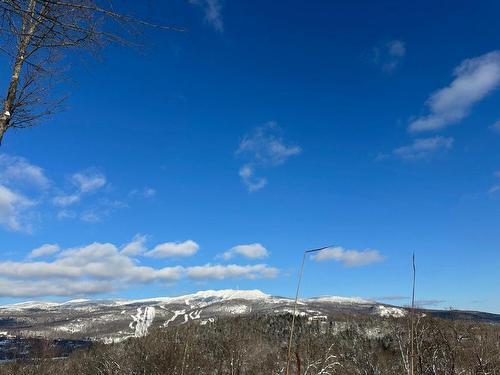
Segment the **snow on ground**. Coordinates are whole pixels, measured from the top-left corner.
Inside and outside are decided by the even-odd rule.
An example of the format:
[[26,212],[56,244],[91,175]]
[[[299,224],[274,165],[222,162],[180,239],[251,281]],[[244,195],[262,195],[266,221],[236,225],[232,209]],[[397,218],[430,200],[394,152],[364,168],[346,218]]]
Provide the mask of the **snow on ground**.
[[134,332],[135,337],[141,337],[146,335],[149,328],[153,321],[155,317],[155,308],[151,306],[146,306],[144,312],[142,312],[142,308],[137,308],[137,315],[131,315],[133,321],[130,325],[131,328],[133,328],[135,322],[135,334]]
[[201,320],[200,323],[200,325],[206,325],[207,323],[211,323],[215,322],[215,319],[213,318],[209,318],[205,320]]
[[240,304],[236,305],[232,305],[226,306],[222,309],[225,311],[235,315],[238,314],[243,314],[251,310],[250,306],[248,306],[243,304]]
[[173,311],[174,315],[163,323],[163,327],[167,327],[169,324],[174,322],[179,316],[183,316],[183,320],[182,324],[187,323],[190,319],[192,320],[196,320],[200,319],[202,311],[204,310],[201,309],[192,311],[188,313],[186,313],[186,309],[182,309],[184,310],[179,310]]
[[79,304],[84,303],[92,301],[88,299],[73,299],[68,301],[67,301],[60,304],[61,306],[64,305],[75,304]]
[[179,310],[173,311],[173,313],[174,315],[169,319],[163,323],[163,327],[167,327],[170,323],[174,322],[178,316],[184,315],[186,314],[186,310],[184,308],[183,310]]
[[[294,309],[292,308],[282,308],[280,309],[275,309],[274,312],[283,314],[286,313],[290,314],[294,314]],[[304,317],[308,315],[307,312],[296,310],[295,313],[296,316],[300,316]]]
[[56,330],[65,332],[74,333],[80,332],[84,330],[86,327],[86,323],[81,321],[81,319],[77,319],[76,321],[70,322],[70,323],[66,325],[62,325],[55,328]]
[[372,304],[375,302],[358,297],[352,297],[330,296],[323,296],[321,297],[317,297],[306,299],[303,301],[310,302],[327,302],[343,304]]
[[392,307],[380,305],[379,305],[377,306],[376,307],[376,314],[382,317],[397,317],[395,318],[403,317],[407,315],[407,311],[404,309],[396,307]]
[[158,297],[145,299],[131,300],[117,301],[117,304],[121,305],[125,305],[145,303],[154,303],[156,302],[166,304],[186,304],[192,308],[199,307],[197,308],[204,307],[209,304],[216,302],[239,299],[256,301],[254,300],[264,300],[271,299],[271,296],[258,290],[209,290],[205,291],[200,291],[196,293],[174,297]]
[[50,309],[59,306],[59,304],[57,303],[49,302],[31,301],[27,301],[25,302],[15,303],[13,304],[1,306],[0,308],[5,309],[13,310],[34,309]]

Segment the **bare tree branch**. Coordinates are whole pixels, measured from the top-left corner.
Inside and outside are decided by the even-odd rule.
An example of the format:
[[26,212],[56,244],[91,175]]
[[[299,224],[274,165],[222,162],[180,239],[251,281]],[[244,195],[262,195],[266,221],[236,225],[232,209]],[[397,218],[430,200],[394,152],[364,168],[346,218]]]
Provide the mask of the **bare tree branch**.
[[181,32],[185,30],[175,26],[155,24],[114,10],[111,1],[99,0],[0,0],[0,50],[10,61],[11,67],[7,90],[4,97],[0,114],[0,145],[7,130],[11,128],[23,128],[36,125],[39,120],[60,110],[63,99],[53,99],[50,93],[55,81],[59,80],[64,76],[61,64],[63,50],[74,49],[98,50],[108,43],[116,43],[127,46],[137,45],[133,41],[120,35],[125,31],[130,33],[141,27],[147,27]]

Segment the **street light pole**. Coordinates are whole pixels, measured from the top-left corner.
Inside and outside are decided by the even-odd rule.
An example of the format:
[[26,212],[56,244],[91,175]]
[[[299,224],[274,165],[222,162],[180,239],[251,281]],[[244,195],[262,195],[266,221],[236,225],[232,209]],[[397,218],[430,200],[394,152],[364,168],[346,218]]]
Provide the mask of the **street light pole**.
[[309,250],[304,251],[300,268],[297,286],[293,312],[292,320],[288,345],[287,363],[286,370],[286,375],[289,375],[290,362],[291,358],[291,352],[293,336],[297,309],[298,300],[300,287],[304,266],[307,254],[322,251],[333,246],[327,246],[321,248]]

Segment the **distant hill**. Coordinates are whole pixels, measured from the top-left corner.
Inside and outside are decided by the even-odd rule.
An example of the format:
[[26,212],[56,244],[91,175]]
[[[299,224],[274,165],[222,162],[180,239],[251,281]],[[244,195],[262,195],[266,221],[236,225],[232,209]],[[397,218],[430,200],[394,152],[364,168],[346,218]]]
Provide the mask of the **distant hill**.
[[[48,338],[69,339],[82,339],[87,338],[109,342],[120,341],[127,338],[144,336],[152,326],[163,327],[182,324],[193,321],[203,325],[224,317],[249,314],[293,314],[293,299],[268,295],[258,290],[209,290],[176,297],[164,297],[136,300],[91,300],[81,299],[58,303],[29,301],[0,307],[0,336],[8,335],[26,337],[40,336]],[[408,314],[408,309],[358,298],[326,296],[300,300],[297,313],[311,321],[324,321],[342,316],[372,316],[402,318]],[[500,323],[500,315],[481,312],[446,310],[419,310],[420,313],[448,319],[455,319],[494,323]]]

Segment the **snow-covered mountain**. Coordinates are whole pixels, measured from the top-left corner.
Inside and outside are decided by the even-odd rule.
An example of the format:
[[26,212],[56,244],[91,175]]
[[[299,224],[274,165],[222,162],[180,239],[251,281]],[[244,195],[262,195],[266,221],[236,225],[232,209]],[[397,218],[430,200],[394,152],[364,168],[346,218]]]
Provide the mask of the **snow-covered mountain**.
[[[80,299],[59,303],[29,301],[0,307],[0,335],[33,336],[74,339],[90,338],[109,342],[122,340],[129,337],[144,336],[152,326],[165,327],[194,321],[203,325],[224,317],[246,314],[280,314],[293,313],[294,300],[288,298],[272,296],[257,290],[209,290],[187,295],[172,297],[163,297],[135,300],[94,300]],[[402,318],[408,313],[405,308],[383,304],[359,298],[325,296],[299,300],[297,313],[311,321],[333,319],[341,315],[361,315]],[[500,316],[489,314],[487,319],[500,322]],[[482,313],[462,313],[478,315]]]

